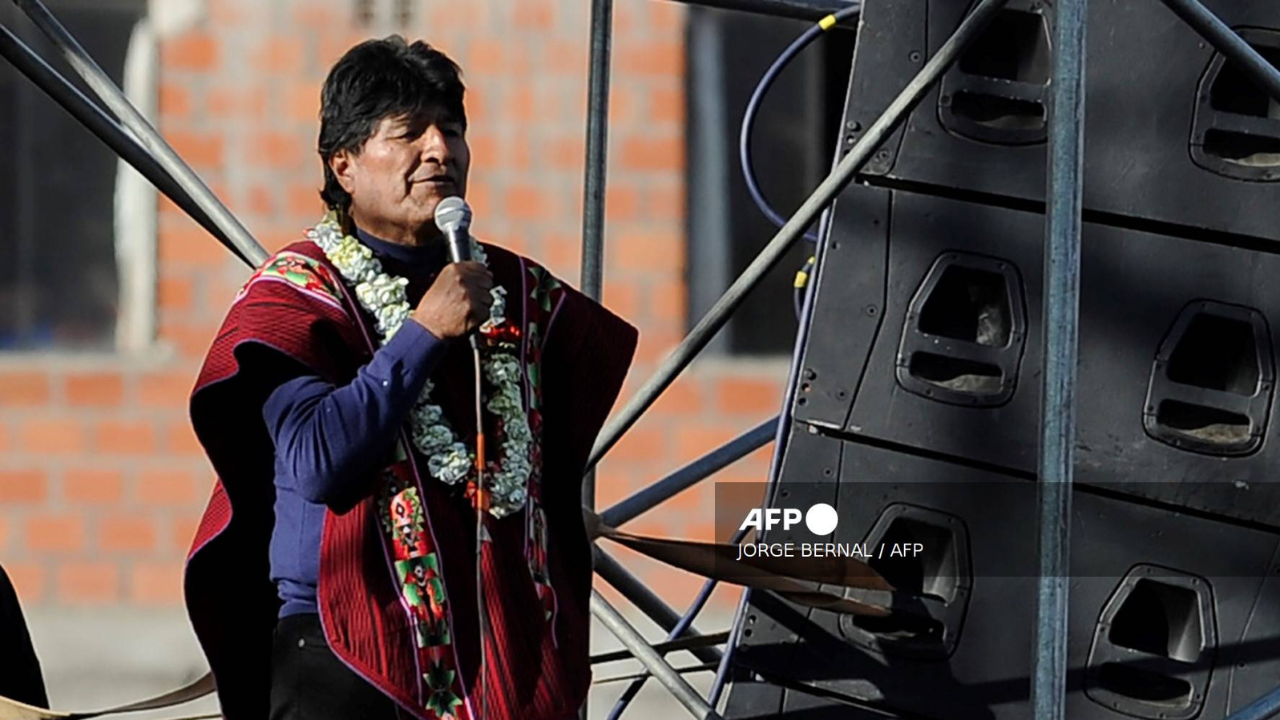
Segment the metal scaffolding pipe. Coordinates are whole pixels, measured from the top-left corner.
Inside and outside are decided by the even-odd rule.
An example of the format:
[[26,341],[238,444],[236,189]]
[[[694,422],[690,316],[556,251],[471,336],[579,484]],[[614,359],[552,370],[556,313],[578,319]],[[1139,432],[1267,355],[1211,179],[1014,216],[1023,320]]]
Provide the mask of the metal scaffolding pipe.
[[772,440],[778,421],[777,416],[763,423],[663,478],[615,504],[601,513],[601,518],[606,525],[617,527],[652,509],[663,502],[767,444]]
[[13,0],[55,45],[69,64],[88,86],[174,181],[186,191],[192,200],[220,231],[217,235],[231,245],[241,257],[255,267],[265,260],[268,254],[226,207],[179,156],[73,37],[39,0]]
[[1066,700],[1071,505],[1075,428],[1075,389],[1078,348],[1080,255],[1085,105],[1084,79],[1087,0],[1061,0],[1057,3],[1051,90],[1047,192],[1044,319],[1045,343],[1038,487],[1040,498],[1038,530],[1039,565],[1035,656],[1033,660],[1032,716],[1040,720],[1064,720]]
[[948,40],[869,128],[863,136],[720,298],[619,413],[607,423],[590,456],[588,467],[593,467],[639,418],[722,327],[730,315],[822,211],[853,178],[878,147],[957,58],[962,50],[977,37],[1007,0],[982,0]]
[[121,159],[130,165],[206,230],[248,263],[249,259],[239,253],[209,216],[205,214],[181,185],[161,167],[155,158],[140,145],[111,118],[52,68],[8,29],[0,24],[0,55],[105,144]]
[[816,22],[838,11],[861,4],[860,0],[773,0],[676,0],[683,4],[754,13],[783,18],[788,18]]
[[1197,0],[1162,0],[1167,6],[1203,38],[1239,68],[1247,77],[1276,101],[1280,103],[1280,72],[1271,63],[1212,12]]
[[655,678],[659,680],[692,715],[700,720],[723,720],[684,678],[656,652],[638,632],[594,589],[590,599],[591,612],[635,657]]
[[[588,89],[588,108],[584,188],[583,232],[580,280],[581,291],[589,298],[599,301],[602,297],[605,193],[607,172],[607,133],[611,56],[612,0],[592,0]],[[588,465],[583,482],[583,502],[590,510],[595,508],[596,478],[594,468]]]
[[[660,597],[597,544],[593,549],[595,565],[595,572],[665,631],[671,633],[680,624],[681,616]],[[707,662],[718,662],[722,654],[718,649],[710,647],[696,649],[691,651],[698,659]],[[687,625],[681,637],[701,637],[701,633]],[[670,636],[671,641],[678,638]]]

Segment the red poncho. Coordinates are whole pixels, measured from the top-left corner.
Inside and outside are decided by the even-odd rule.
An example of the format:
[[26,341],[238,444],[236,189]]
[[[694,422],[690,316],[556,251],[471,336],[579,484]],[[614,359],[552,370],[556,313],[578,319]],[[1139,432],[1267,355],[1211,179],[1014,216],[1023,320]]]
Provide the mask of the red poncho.
[[[325,514],[317,604],[331,649],[346,664],[419,718],[473,718],[480,701],[485,720],[560,720],[575,714],[591,681],[587,641],[591,554],[581,514],[581,480],[589,451],[621,387],[636,341],[636,329],[520,256],[486,244],[491,272],[507,292],[507,321],[518,333],[526,417],[534,434],[529,506],[504,518],[488,517],[482,575],[488,618],[482,700],[477,693],[480,653],[474,567],[475,513],[460,489],[432,478],[417,451],[394,469],[425,511],[427,527],[417,537],[422,557],[402,559],[385,501],[378,502],[385,472],[352,479],[352,501]],[[378,342],[369,319],[317,245],[301,241],[272,256],[239,293],[206,358],[190,404],[193,426],[219,477],[188,559],[185,587],[188,610],[214,674],[223,711],[230,720],[265,718],[270,690],[271,638],[280,602],[268,577],[268,546],[273,524],[273,446],[262,418],[262,404],[281,378],[301,366],[337,385],[346,384],[372,356]],[[462,441],[474,448],[474,376],[469,348],[458,342],[437,370],[432,398]]]

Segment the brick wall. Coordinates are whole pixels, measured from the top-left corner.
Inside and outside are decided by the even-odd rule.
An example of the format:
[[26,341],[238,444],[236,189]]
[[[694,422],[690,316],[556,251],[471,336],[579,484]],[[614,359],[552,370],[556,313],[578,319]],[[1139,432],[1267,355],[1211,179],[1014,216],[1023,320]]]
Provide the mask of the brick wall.
[[[391,31],[429,40],[458,60],[465,71],[473,161],[470,192],[478,235],[539,259],[563,279],[578,282],[589,22],[587,3],[520,0],[414,2],[411,25],[359,27],[350,0],[196,0],[190,20],[160,40],[160,129],[269,250],[296,239],[318,217],[320,173],[315,148],[319,87],[329,66],[354,42]],[[36,606],[93,605],[174,606],[181,602],[181,563],[213,476],[187,423],[185,403],[200,360],[246,269],[169,203],[159,207],[158,339],[154,351],[137,358],[0,357],[0,560],[13,577],[25,604]],[[641,328],[641,344],[626,392],[637,386],[683,335],[685,308],[683,146],[683,8],[655,0],[617,0],[606,229],[605,303]],[[601,465],[598,502],[606,506],[776,412],[786,364],[700,360]],[[637,521],[636,531],[709,539],[712,529],[711,485],[706,483]],[[699,581],[691,577],[618,554],[673,602],[687,601]],[[762,450],[719,476],[735,480],[762,479],[769,455]]]

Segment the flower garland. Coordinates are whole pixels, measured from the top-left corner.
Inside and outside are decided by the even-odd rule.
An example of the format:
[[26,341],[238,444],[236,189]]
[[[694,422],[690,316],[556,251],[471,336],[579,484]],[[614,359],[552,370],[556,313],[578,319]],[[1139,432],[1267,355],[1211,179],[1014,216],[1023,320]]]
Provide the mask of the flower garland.
[[[485,408],[500,419],[501,461],[488,462],[488,511],[500,518],[522,509],[526,500],[526,483],[531,472],[530,453],[532,436],[523,407],[521,391],[521,363],[512,352],[495,352],[493,346],[503,347],[504,343],[487,343],[482,358],[482,372],[491,389]],[[392,338],[412,313],[406,295],[407,279],[386,274],[371,249],[343,231],[331,212],[306,235],[325,252],[329,260],[353,287],[358,301],[374,318],[383,346]],[[431,402],[432,382],[428,379],[409,415],[409,435],[416,448],[426,457],[430,474],[446,484],[454,485],[469,477],[475,465],[475,455],[459,439],[444,417],[442,409]],[[496,284],[492,290],[491,317],[480,328],[481,336],[497,336],[495,330],[505,322],[505,289]],[[482,248],[472,240],[472,258],[488,266],[487,257]]]

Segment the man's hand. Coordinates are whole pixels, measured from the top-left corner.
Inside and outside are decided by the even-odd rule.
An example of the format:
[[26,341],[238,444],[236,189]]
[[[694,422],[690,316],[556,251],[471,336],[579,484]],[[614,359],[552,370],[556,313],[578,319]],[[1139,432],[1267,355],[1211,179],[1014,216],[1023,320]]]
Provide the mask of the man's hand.
[[464,262],[447,264],[414,310],[412,317],[438,338],[446,340],[464,336],[478,327],[489,318],[492,299],[490,292],[494,284],[492,274],[483,264],[476,262]]

